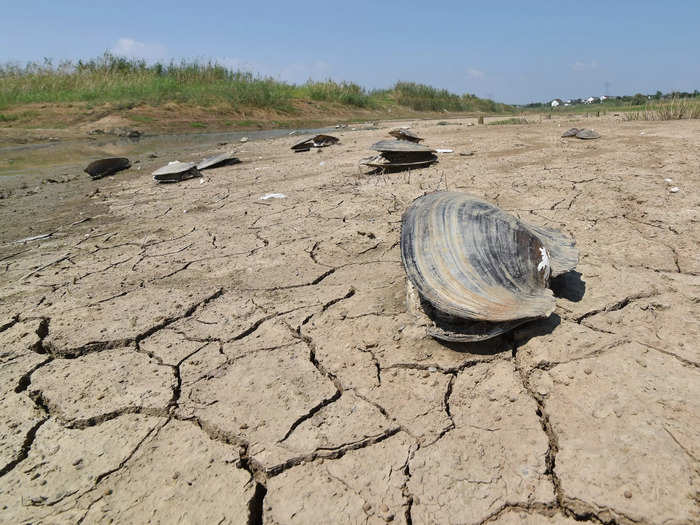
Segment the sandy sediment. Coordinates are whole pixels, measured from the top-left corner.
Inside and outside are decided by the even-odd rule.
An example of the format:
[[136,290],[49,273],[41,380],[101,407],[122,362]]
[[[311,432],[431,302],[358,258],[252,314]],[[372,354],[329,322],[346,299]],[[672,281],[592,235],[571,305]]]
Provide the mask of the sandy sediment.
[[[204,172],[203,178],[167,185],[156,185],[148,174],[169,159],[140,159],[142,166],[95,182],[80,172],[57,174],[50,183],[38,175],[2,181],[0,246],[0,521],[16,523],[471,523],[690,523],[699,521],[700,394],[698,212],[700,122],[624,122],[612,119],[552,120],[526,125],[480,126],[418,122],[411,127],[433,147],[455,149],[429,169],[370,176],[357,163],[391,127],[388,123],[373,131],[338,132],[342,144],[298,155],[288,149],[299,137],[235,144],[241,163]],[[524,325],[512,333],[480,344],[443,344],[426,336],[406,308],[404,275],[398,247],[401,214],[415,197],[440,189],[467,191],[535,224],[561,228],[576,238],[581,256],[577,271],[556,280],[557,309],[549,319]],[[595,128],[603,137],[595,142],[559,138],[571,126]],[[260,200],[267,193],[283,193],[285,198]]]

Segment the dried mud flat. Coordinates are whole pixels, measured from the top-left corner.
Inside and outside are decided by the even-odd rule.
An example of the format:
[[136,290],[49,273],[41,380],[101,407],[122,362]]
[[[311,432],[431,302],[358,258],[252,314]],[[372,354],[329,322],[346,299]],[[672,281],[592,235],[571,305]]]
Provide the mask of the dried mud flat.
[[[700,351],[698,346],[700,125],[697,121],[649,123],[602,120],[550,121],[522,126],[441,126],[425,121],[412,126],[431,146],[455,149],[430,168],[381,176],[360,174],[357,163],[388,130],[338,133],[343,144],[300,155],[289,150],[296,137],[238,145],[241,164],[206,172],[204,179],[156,186],[148,174],[165,159],[142,159],[142,168],[97,181],[76,173],[53,184],[2,182],[0,250],[0,521],[11,523],[458,523],[462,524],[699,523]],[[446,345],[426,337],[406,310],[404,274],[398,247],[401,214],[415,196],[445,188],[470,192],[536,224],[563,228],[575,237],[582,256],[577,270],[555,283],[559,304],[553,317],[480,345]],[[598,141],[561,140],[561,131],[577,124],[595,128],[604,136]],[[284,199],[259,200],[272,191],[286,194]],[[17,243],[18,239],[49,233],[50,237]]]

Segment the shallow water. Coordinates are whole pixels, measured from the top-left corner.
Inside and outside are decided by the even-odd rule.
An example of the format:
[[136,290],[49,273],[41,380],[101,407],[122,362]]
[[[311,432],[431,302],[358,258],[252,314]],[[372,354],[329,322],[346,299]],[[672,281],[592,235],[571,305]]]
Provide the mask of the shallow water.
[[[289,136],[293,132],[301,141],[304,136],[337,131],[333,126],[326,128],[289,130],[285,129],[163,135],[148,135],[134,139],[107,135],[77,140],[15,145],[0,148],[0,176],[22,176],[28,174],[65,174],[76,170],[81,171],[93,160],[109,157],[127,157],[133,162],[151,154],[155,154],[162,158],[164,162],[183,159],[176,159],[178,152],[184,157],[200,151],[205,152],[225,142],[233,149],[242,146],[240,139],[247,136],[251,141]],[[344,132],[350,129],[344,128]]]

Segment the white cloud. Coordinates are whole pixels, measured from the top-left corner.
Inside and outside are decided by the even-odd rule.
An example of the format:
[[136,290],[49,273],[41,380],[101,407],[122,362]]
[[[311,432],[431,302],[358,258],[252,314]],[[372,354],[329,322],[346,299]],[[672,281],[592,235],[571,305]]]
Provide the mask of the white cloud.
[[596,60],[592,60],[589,62],[577,61],[571,66],[574,71],[582,71],[593,70],[598,68],[598,64]]
[[149,60],[159,60],[167,57],[167,50],[164,45],[157,43],[145,43],[129,38],[120,38],[111,50],[112,54],[129,58],[139,58]]
[[469,78],[478,79],[483,79],[485,76],[485,72],[482,71],[474,68],[468,68],[467,71],[467,75]]

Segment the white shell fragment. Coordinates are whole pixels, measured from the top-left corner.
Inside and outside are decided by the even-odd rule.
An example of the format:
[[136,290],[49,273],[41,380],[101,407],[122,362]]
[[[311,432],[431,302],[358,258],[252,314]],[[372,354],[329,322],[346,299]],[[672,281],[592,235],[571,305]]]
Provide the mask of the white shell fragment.
[[282,199],[286,198],[286,195],[281,193],[269,193],[260,197],[259,200],[278,199]]

